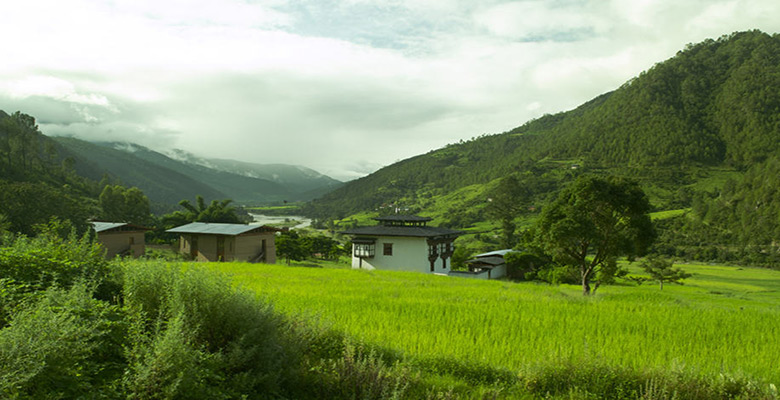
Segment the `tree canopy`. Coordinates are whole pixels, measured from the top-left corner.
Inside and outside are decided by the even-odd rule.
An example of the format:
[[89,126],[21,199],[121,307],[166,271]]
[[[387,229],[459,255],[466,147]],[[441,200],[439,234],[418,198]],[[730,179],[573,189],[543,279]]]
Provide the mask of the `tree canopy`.
[[[616,257],[640,255],[644,253],[655,237],[651,221],[647,214],[650,210],[650,205],[645,194],[636,182],[614,177],[606,178],[584,175],[565,188],[551,204],[544,209],[537,226],[537,239],[539,246],[552,255],[555,261],[565,265],[575,266],[579,269],[583,291],[586,296],[596,290],[603,279],[608,279],[616,273],[615,262]],[[595,286],[591,289],[591,281],[601,273],[603,277],[596,279]]]

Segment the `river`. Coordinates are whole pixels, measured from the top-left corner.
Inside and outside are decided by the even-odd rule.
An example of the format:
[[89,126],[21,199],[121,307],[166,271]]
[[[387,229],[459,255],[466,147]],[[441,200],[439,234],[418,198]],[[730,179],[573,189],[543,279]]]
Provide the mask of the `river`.
[[273,215],[268,215],[249,213],[253,217],[254,221],[249,224],[260,225],[280,224],[286,222],[287,220],[296,221],[300,221],[300,223],[290,228],[294,229],[299,229],[309,227],[311,224],[312,220],[306,217],[301,216],[285,215],[279,216]]

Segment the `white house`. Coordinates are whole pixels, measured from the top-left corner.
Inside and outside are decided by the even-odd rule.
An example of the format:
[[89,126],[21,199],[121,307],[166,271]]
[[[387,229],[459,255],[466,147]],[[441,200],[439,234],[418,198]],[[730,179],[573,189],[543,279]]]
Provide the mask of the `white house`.
[[403,271],[413,271],[431,273],[448,273],[450,268],[447,261],[451,256],[454,250],[453,241],[463,232],[444,228],[426,226],[431,218],[409,215],[393,215],[375,218],[380,223],[376,226],[360,227],[342,232],[352,237],[352,268],[359,269],[372,269]]

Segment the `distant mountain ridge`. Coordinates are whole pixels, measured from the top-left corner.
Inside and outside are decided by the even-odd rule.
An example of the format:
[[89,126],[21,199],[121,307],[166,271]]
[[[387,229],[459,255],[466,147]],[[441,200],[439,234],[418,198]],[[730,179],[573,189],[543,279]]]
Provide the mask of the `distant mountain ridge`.
[[[340,182],[314,171],[295,166],[275,166],[271,170],[278,172],[273,180],[235,172],[220,166],[223,160],[200,159],[187,153],[188,157],[182,161],[184,152],[179,151],[177,159],[137,144],[125,142],[101,142],[93,143],[73,138],[55,137],[54,140],[76,159],[75,168],[79,174],[99,181],[105,173],[120,180],[124,185],[140,187],[153,202],[176,205],[181,199],[193,199],[197,195],[201,195],[208,200],[229,198],[239,203],[257,204],[286,201],[305,201],[313,198],[312,192],[326,191],[338,186]],[[261,172],[263,165],[245,163]]]

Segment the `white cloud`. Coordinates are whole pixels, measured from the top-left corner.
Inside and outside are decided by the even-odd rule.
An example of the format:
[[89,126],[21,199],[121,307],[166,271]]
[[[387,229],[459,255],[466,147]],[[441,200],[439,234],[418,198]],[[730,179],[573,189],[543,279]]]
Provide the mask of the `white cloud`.
[[353,0],[334,1],[148,0],[28,0],[7,3],[0,14],[0,37],[24,39],[4,41],[0,78],[0,108],[9,111],[21,110],[38,118],[45,133],[77,136],[97,140],[137,140],[148,147],[175,146],[200,154],[248,160],[301,164],[347,177],[463,139],[511,129],[536,116],[565,110],[615,88],[643,70],[675,54],[686,44],[754,27],[769,32],[780,32],[780,3],[773,0],[689,0],[583,1]]

